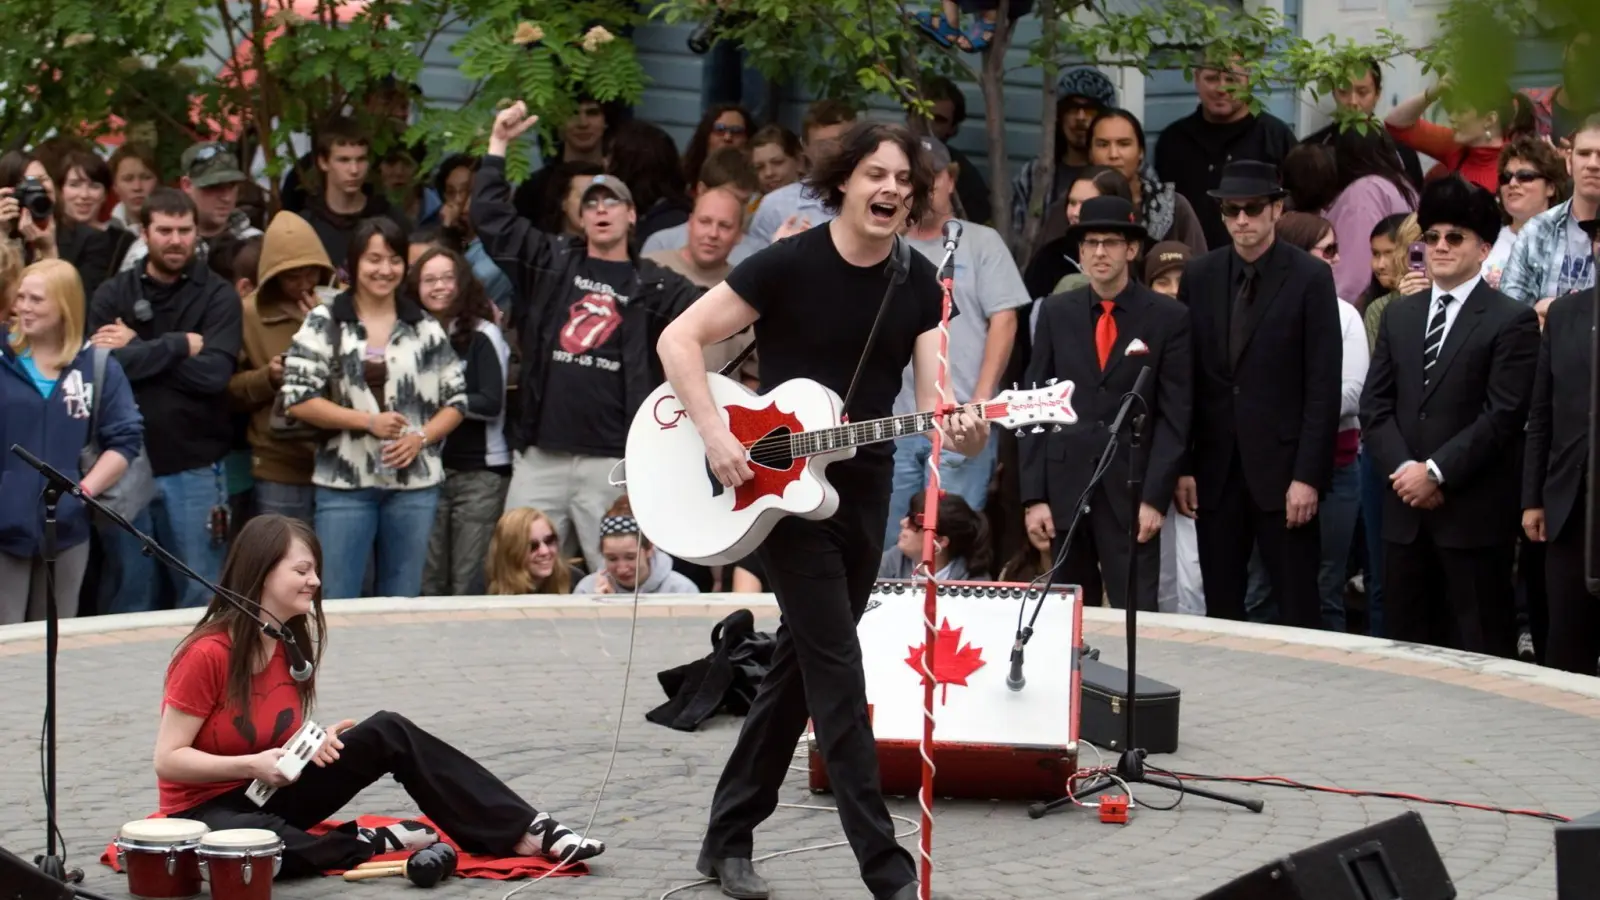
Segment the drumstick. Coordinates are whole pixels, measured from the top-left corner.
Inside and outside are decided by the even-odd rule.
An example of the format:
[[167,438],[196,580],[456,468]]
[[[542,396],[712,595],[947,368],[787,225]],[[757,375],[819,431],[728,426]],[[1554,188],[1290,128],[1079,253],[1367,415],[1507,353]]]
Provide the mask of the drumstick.
[[400,859],[394,859],[390,860],[373,860],[357,865],[354,870],[369,870],[373,869],[398,867],[403,865],[405,861]]
[[346,881],[356,881],[382,877],[399,876],[405,874],[405,865],[403,861],[387,865],[370,868],[362,868],[346,871],[343,876]]

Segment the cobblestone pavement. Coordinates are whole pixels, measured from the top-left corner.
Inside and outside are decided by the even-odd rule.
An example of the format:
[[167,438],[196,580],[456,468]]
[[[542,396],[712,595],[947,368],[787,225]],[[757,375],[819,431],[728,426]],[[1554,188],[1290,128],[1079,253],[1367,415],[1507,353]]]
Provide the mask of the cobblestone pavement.
[[[1216,774],[1266,774],[1580,815],[1600,808],[1600,701],[1494,674],[1390,656],[1183,630],[1165,616],[1141,646],[1141,672],[1182,688],[1182,747],[1177,754],[1152,758],[1161,765]],[[585,821],[610,755],[629,640],[627,611],[612,607],[337,616],[320,685],[320,722],[392,708],[459,744],[535,803],[577,827]],[[1138,810],[1128,826],[1105,825],[1080,810],[1030,821],[1020,804],[952,800],[937,804],[935,887],[955,898],[1194,898],[1267,860],[1399,813],[1406,803],[1244,786],[1239,793],[1268,801],[1260,816],[1190,797],[1175,811]],[[588,878],[546,879],[518,896],[644,900],[689,881],[710,794],[740,722],[723,716],[691,735],[648,724],[642,713],[662,700],[655,673],[704,654],[715,615],[703,607],[649,609],[640,623],[620,746],[593,832],[611,845]],[[125,897],[124,882],[96,862],[100,850],[123,822],[145,815],[157,803],[150,758],[165,660],[184,628],[166,627],[68,637],[61,656],[60,820],[74,865],[87,870],[87,887]],[[1553,898],[1554,862],[1550,822],[1477,811],[1418,805],[1464,898]],[[43,658],[36,641],[0,643],[0,714],[9,725],[0,736],[0,844],[30,859],[44,841],[37,740],[43,700]],[[783,857],[762,865],[778,899],[866,897],[847,849]],[[780,810],[757,836],[758,854],[839,839],[833,814]],[[384,897],[412,889],[389,881],[357,885],[324,879],[277,886],[279,898]],[[407,814],[413,809],[397,785],[387,781],[356,801],[360,812]],[[454,896],[495,899],[515,885],[464,880],[445,887]],[[1120,659],[1116,626],[1100,621],[1089,632],[1109,663]],[[784,788],[785,802],[825,804],[797,770]],[[915,819],[914,800],[894,800],[892,811]],[[678,898],[720,897],[710,886],[677,893]],[[761,628],[775,625],[770,609],[762,608]]]

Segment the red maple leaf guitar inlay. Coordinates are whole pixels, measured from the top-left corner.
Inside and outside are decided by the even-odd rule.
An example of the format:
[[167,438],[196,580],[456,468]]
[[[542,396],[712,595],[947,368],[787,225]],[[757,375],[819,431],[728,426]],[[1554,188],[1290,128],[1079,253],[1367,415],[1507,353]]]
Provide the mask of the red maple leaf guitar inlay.
[[[787,458],[787,446],[780,449],[754,448],[755,442],[777,430],[786,429],[792,434],[803,431],[801,424],[793,414],[778,410],[775,403],[758,409],[734,405],[727,405],[730,432],[745,446],[753,448],[751,469],[755,477],[735,489],[735,511],[746,509],[763,496],[781,496],[788,486],[799,478],[805,464],[804,459]],[[787,468],[777,468],[787,462]]]
[[[941,705],[946,701],[949,684],[966,686],[968,677],[987,662],[981,658],[981,649],[969,645],[961,646],[962,629],[950,627],[946,618],[937,633],[933,667],[934,682],[941,687]],[[919,673],[922,672],[925,643],[911,648],[906,663]]]

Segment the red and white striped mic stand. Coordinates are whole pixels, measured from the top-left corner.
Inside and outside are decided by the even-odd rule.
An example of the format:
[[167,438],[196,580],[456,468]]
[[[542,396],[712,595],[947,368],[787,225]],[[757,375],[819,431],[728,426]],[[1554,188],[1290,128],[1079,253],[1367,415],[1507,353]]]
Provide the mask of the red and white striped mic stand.
[[[943,447],[943,431],[936,427],[931,438],[928,483],[924,496],[923,557],[917,571],[924,580],[924,616],[925,638],[921,663],[923,687],[923,726],[919,750],[922,768],[922,780],[919,798],[921,817],[919,848],[919,900],[931,900],[932,850],[932,810],[935,767],[932,756],[935,724],[934,712],[935,692],[934,662],[936,658],[937,620],[936,536],[939,501],[943,494],[939,471],[939,463]],[[948,329],[953,297],[954,254],[961,235],[961,223],[952,219],[944,225],[945,255],[938,274],[943,291],[936,376],[938,395],[936,423],[947,423],[949,413],[956,408],[948,395]]]

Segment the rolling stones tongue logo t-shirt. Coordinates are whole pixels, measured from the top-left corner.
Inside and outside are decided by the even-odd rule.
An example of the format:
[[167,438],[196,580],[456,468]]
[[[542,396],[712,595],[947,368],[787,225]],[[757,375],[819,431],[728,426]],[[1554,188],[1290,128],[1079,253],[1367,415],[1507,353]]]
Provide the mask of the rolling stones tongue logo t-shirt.
[[618,291],[634,282],[633,263],[591,259],[587,259],[567,289],[563,308],[556,312],[563,317],[549,364],[540,416],[538,444],[544,450],[605,457],[622,457],[626,440],[625,385],[622,368],[622,316],[629,297]]

